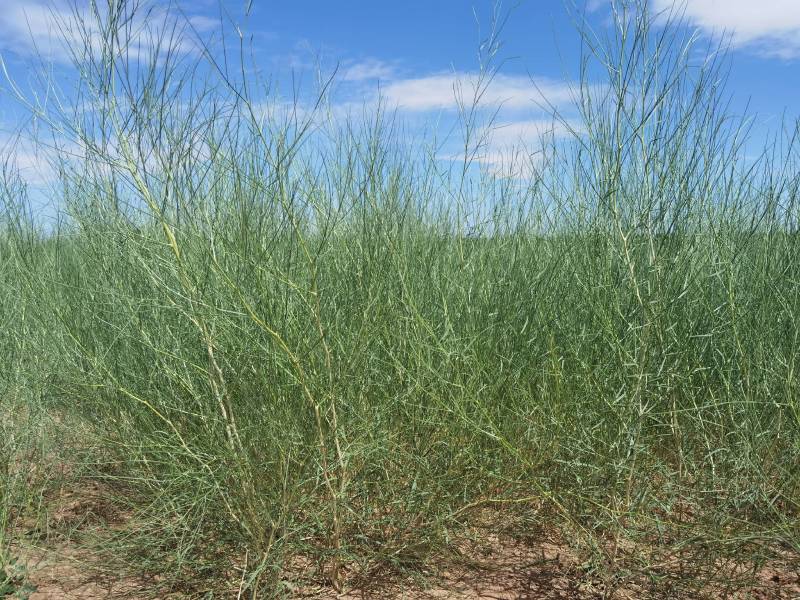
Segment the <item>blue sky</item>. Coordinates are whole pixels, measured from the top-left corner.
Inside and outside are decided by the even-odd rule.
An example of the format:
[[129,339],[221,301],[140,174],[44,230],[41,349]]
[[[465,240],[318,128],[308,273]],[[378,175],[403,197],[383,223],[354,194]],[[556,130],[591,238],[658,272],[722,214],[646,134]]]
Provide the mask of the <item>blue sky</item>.
[[[251,37],[256,60],[264,74],[285,82],[293,73],[311,79],[318,64],[328,73],[338,64],[339,81],[334,98],[341,106],[352,108],[373,103],[378,94],[415,128],[426,122],[451,122],[455,108],[453,82],[473,80],[478,65],[477,50],[492,18],[491,0],[251,0],[178,0],[179,5],[201,35],[211,35],[219,26],[220,14],[233,34],[232,21]],[[760,128],[777,124],[784,110],[794,116],[800,97],[800,0],[681,0],[689,26],[706,39],[726,32],[732,46],[730,86],[736,108],[749,104]],[[483,157],[484,165],[497,167],[500,146],[538,137],[548,122],[533,100],[541,90],[554,105],[565,106],[569,103],[569,82],[577,75],[579,42],[565,0],[522,0],[513,6],[507,1],[502,10],[511,14],[502,33],[504,65],[487,94],[488,103],[502,104],[497,132]],[[3,0],[0,15],[0,53],[12,77],[25,84],[37,49],[61,76],[71,76],[62,51],[53,39],[52,15],[66,15],[66,0]],[[0,87],[0,149],[18,128],[20,115],[4,89]],[[578,8],[585,7],[591,24],[601,32],[608,22],[610,0],[575,0]],[[17,147],[18,163],[33,181],[46,170],[40,159],[21,146]],[[675,0],[651,0],[653,10],[669,9]],[[156,8],[166,8],[169,3],[155,1]]]

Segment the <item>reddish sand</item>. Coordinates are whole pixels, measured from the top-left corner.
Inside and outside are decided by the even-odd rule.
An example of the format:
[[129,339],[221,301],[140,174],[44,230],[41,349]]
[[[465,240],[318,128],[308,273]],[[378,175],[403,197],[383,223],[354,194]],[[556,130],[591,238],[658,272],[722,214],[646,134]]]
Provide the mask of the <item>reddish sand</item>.
[[[800,599],[800,562],[796,556],[770,563],[756,574],[755,583],[736,593],[727,592],[723,586],[726,577],[717,575],[720,583],[699,592],[683,585],[680,578],[664,578],[670,584],[643,586],[645,580],[605,582],[581,569],[565,544],[559,543],[556,537],[542,534],[539,544],[525,544],[494,536],[463,548],[459,562],[450,564],[428,578],[429,588],[410,581],[404,583],[374,575],[366,581],[348,580],[349,590],[337,595],[330,587],[311,585],[302,568],[292,569],[287,579],[288,597],[349,600],[378,599],[437,600],[584,599],[613,598],[623,600],[654,598],[688,598],[776,600]],[[189,598],[180,594],[166,595],[158,590],[155,582],[137,579],[104,569],[101,558],[90,554],[66,537],[54,536],[58,541],[37,550],[17,548],[17,553],[26,561],[28,581],[36,588],[29,600],[93,600],[119,598],[134,600],[149,598]],[[79,491],[65,491],[53,501],[52,526],[55,531],[120,527],[127,517],[104,500],[104,489],[99,485],[91,484]],[[235,590],[226,597],[237,598]]]

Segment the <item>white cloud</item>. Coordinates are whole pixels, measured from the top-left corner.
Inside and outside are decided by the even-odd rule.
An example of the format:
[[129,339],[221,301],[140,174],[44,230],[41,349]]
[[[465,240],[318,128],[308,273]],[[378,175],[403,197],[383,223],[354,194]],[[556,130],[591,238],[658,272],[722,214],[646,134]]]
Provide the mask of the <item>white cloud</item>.
[[55,180],[57,176],[52,164],[52,156],[46,149],[39,147],[32,141],[16,136],[8,136],[0,133],[0,162],[9,164],[19,174],[20,178],[28,184],[34,186],[40,186],[45,185]]
[[586,0],[586,7],[589,12],[593,12],[601,9],[605,5],[607,4],[609,0]]
[[[487,86],[479,101],[479,107],[487,118],[494,114],[494,120],[481,139],[479,148],[468,151],[466,159],[479,166],[486,173],[505,178],[526,179],[532,177],[540,161],[544,137],[564,138],[570,134],[569,128],[548,118],[526,119],[520,115],[532,112],[541,114],[540,107],[546,103],[559,108],[569,107],[574,101],[573,86],[567,82],[524,76],[497,74]],[[471,104],[480,75],[474,73],[442,73],[429,76],[394,80],[380,91],[390,107],[419,114],[458,108],[458,97],[462,97],[467,105]],[[463,151],[440,155],[439,159],[463,163],[466,156]],[[495,115],[494,109],[500,109]]]
[[[529,146],[534,145],[539,147],[541,139],[552,136],[563,137],[570,135],[569,128],[563,123],[549,119],[535,119],[529,120],[496,123],[492,129],[490,137],[492,144],[504,146]],[[577,129],[578,125],[572,126]]]
[[[535,119],[531,120],[510,121],[497,123],[487,134],[485,142],[481,148],[467,157],[471,161],[480,165],[484,172],[501,177],[525,179],[532,177],[543,156],[542,152],[547,139],[563,139],[580,132],[580,126],[576,124],[567,124],[548,119]],[[458,162],[465,161],[465,156],[463,152],[439,157],[442,159]]]
[[[389,102],[389,106],[411,111],[447,110],[458,108],[459,93],[469,105],[479,82],[479,75],[475,73],[441,73],[417,78],[399,79],[391,82],[382,89],[382,97]],[[507,109],[533,109],[545,99],[556,106],[570,101],[573,97],[568,84],[547,79],[538,79],[534,82],[527,76],[508,75],[498,74],[491,80],[481,98],[481,105],[485,107],[501,106]]]
[[199,32],[205,32],[212,31],[220,26],[219,20],[201,15],[195,15],[188,18],[189,22],[194,29]]
[[733,45],[740,47],[749,47],[763,54],[785,58],[800,57],[800,0],[653,0],[652,9],[657,12],[675,10],[683,13],[690,23],[713,35],[724,34],[728,35]]
[[27,54],[38,53],[47,58],[53,58],[64,54],[62,45],[59,40],[60,35],[57,23],[69,22],[72,16],[65,6],[49,6],[42,2],[27,0],[7,0],[0,14],[0,44],[4,50],[11,50]]
[[[0,12],[0,51],[10,51],[29,56],[40,56],[46,60],[66,64],[72,62],[65,47],[83,48],[81,28],[85,27],[84,34],[89,36],[89,42],[96,51],[100,46],[100,38],[94,18],[90,13],[87,1],[79,3],[76,10],[65,0],[3,0]],[[130,22],[128,55],[134,57],[147,55],[170,31],[171,25],[178,16],[153,3],[150,12],[142,8]],[[188,54],[199,50],[188,30],[181,40],[175,40],[172,49],[182,54]],[[197,32],[207,32],[217,24],[214,20],[200,15],[193,15],[188,18],[189,23]]]
[[368,59],[363,61],[350,63],[342,69],[342,80],[351,82],[370,80],[388,80],[394,76],[395,70],[393,66],[385,62],[375,59]]

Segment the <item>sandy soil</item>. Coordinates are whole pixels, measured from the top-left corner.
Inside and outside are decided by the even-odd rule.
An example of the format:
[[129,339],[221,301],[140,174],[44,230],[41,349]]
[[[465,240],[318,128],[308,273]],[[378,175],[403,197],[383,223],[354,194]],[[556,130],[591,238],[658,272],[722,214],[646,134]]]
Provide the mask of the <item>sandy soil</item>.
[[[357,600],[376,599],[439,600],[586,599],[609,598],[624,600],[655,598],[689,598],[775,600],[800,599],[800,571],[796,556],[771,563],[756,575],[757,584],[735,595],[726,593],[723,587],[703,590],[700,594],[675,586],[661,589],[651,586],[645,589],[640,582],[620,580],[606,583],[581,569],[566,546],[553,537],[532,545],[498,537],[490,537],[463,549],[458,563],[440,567],[440,571],[427,579],[435,584],[425,588],[418,583],[393,581],[377,575],[364,582],[350,580],[350,589],[338,595],[328,587],[310,585],[300,569],[294,569],[293,584],[289,580],[290,597],[326,600]],[[46,547],[15,549],[27,565],[27,579],[35,589],[28,600],[71,600],[187,598],[179,594],[168,596],[158,593],[156,582],[132,578],[105,568],[100,557],[93,556],[73,542],[68,535],[50,537]],[[64,492],[55,500],[52,520],[56,531],[73,531],[86,527],[116,527],[127,517],[103,500],[104,490],[100,485],[92,484],[77,492]]]
[[[483,558],[480,564],[467,567],[452,567],[438,574],[435,585],[423,590],[419,585],[371,581],[368,586],[338,594],[329,588],[309,586],[292,589],[290,597],[324,600],[400,600],[456,600],[591,599],[612,598],[622,600],[657,598],[730,598],[734,600],[787,600],[800,598],[800,580],[797,575],[770,568],[760,574],[760,585],[731,596],[720,590],[707,590],[701,596],[685,591],[644,589],[632,583],[617,582],[612,590],[599,580],[583,575],[559,547],[545,543],[536,553],[530,548],[507,544],[493,549],[491,555]],[[154,586],[143,581],[109,573],[98,576],[96,563],[66,543],[44,553],[29,564],[31,581],[37,590],[30,595],[30,600],[94,600],[162,598],[186,598],[181,595],[166,596],[153,593]]]
[[[442,572],[436,585],[426,589],[409,585],[372,581],[370,586],[337,594],[330,589],[309,587],[292,591],[291,596],[298,598],[316,598],[320,600],[385,600],[394,599],[417,600],[467,600],[578,599],[615,598],[621,600],[653,598],[693,598],[694,594],[664,590],[663,594],[621,582],[611,591],[601,581],[581,576],[563,557],[557,547],[544,545],[540,556],[531,555],[530,549],[497,549],[494,557],[479,569],[455,569]],[[141,599],[153,597],[153,589],[144,582],[121,576],[104,575],[101,579],[91,573],[86,558],[66,544],[46,552],[38,562],[30,564],[30,580],[36,588],[29,600],[82,600]],[[766,570],[760,586],[734,595],[709,590],[705,597],[760,600],[800,598],[800,582],[797,577],[784,576],[773,570]]]

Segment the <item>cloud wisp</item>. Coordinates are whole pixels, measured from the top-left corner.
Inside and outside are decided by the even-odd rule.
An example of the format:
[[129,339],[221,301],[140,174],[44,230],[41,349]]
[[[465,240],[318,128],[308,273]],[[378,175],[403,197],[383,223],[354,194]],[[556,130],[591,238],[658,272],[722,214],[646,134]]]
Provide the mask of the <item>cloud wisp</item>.
[[56,172],[53,167],[51,158],[45,149],[41,148],[32,141],[0,133],[0,163],[11,166],[28,185],[37,186],[43,186],[55,180]]
[[485,173],[505,178],[527,179],[535,176],[536,167],[541,163],[544,150],[551,141],[567,138],[580,133],[581,127],[576,123],[559,121],[551,118],[539,118],[537,119],[517,120],[497,122],[487,131],[481,147],[477,151],[465,153],[461,152],[440,156],[441,159],[456,162],[466,161],[478,164]]
[[[413,78],[398,79],[391,81],[381,90],[383,99],[387,101],[389,106],[408,111],[454,110],[458,108],[460,96],[469,104],[475,92],[481,85],[479,73],[449,72]],[[569,84],[544,78],[534,80],[525,75],[513,75],[497,74],[488,83],[480,98],[482,104],[489,107],[502,107],[508,109],[529,109],[545,101],[558,105],[571,101],[573,92]]]
[[350,82],[373,81],[375,80],[384,81],[392,79],[395,75],[395,66],[377,59],[372,58],[359,61],[347,62],[340,70],[342,80]]

